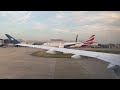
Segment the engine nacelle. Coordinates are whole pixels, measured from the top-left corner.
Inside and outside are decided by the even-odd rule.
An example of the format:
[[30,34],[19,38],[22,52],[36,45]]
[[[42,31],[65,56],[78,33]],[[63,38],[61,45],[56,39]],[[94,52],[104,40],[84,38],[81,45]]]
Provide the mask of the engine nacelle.
[[48,50],[50,51],[46,51],[46,53],[52,54],[56,54],[56,52],[52,50]]
[[82,57],[79,55],[75,55],[71,56],[71,58],[81,59]]

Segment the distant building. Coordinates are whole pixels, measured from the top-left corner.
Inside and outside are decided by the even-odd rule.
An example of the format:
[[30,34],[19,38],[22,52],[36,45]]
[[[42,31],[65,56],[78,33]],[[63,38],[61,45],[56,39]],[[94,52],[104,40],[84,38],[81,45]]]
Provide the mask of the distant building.
[[115,44],[108,44],[108,47],[111,48],[115,48]]
[[120,44],[116,44],[116,48],[119,48],[120,50]]
[[50,39],[50,41],[63,41],[65,40],[59,39]]
[[101,48],[120,48],[120,44],[99,44],[97,45]]
[[109,45],[107,44],[98,44],[98,47],[101,48],[109,48]]

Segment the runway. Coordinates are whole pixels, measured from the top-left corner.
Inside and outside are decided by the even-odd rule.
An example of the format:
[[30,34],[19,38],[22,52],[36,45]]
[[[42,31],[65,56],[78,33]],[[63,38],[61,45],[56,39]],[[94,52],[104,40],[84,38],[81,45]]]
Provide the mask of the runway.
[[92,58],[75,59],[67,58],[50,58],[36,57],[31,55],[32,53],[40,50],[40,49],[21,47],[13,47],[1,48],[0,46],[0,79],[116,79],[116,78],[113,72],[107,69],[108,63],[107,63],[103,61]]

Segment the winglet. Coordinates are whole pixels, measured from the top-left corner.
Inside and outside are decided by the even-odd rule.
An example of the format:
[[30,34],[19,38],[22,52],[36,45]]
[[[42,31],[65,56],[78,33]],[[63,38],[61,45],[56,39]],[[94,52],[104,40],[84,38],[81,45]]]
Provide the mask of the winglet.
[[15,39],[11,36],[7,34],[5,34],[8,38],[13,44],[19,44],[20,42],[19,41]]
[[107,68],[110,69],[116,68],[115,67],[116,65],[110,63]]

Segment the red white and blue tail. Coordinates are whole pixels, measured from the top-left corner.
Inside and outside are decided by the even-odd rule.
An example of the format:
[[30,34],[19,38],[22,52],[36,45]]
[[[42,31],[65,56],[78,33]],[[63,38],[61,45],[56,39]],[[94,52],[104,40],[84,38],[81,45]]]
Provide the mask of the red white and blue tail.
[[84,42],[83,46],[86,46],[94,43],[93,40],[94,42],[95,36],[96,35],[92,35],[88,40]]

